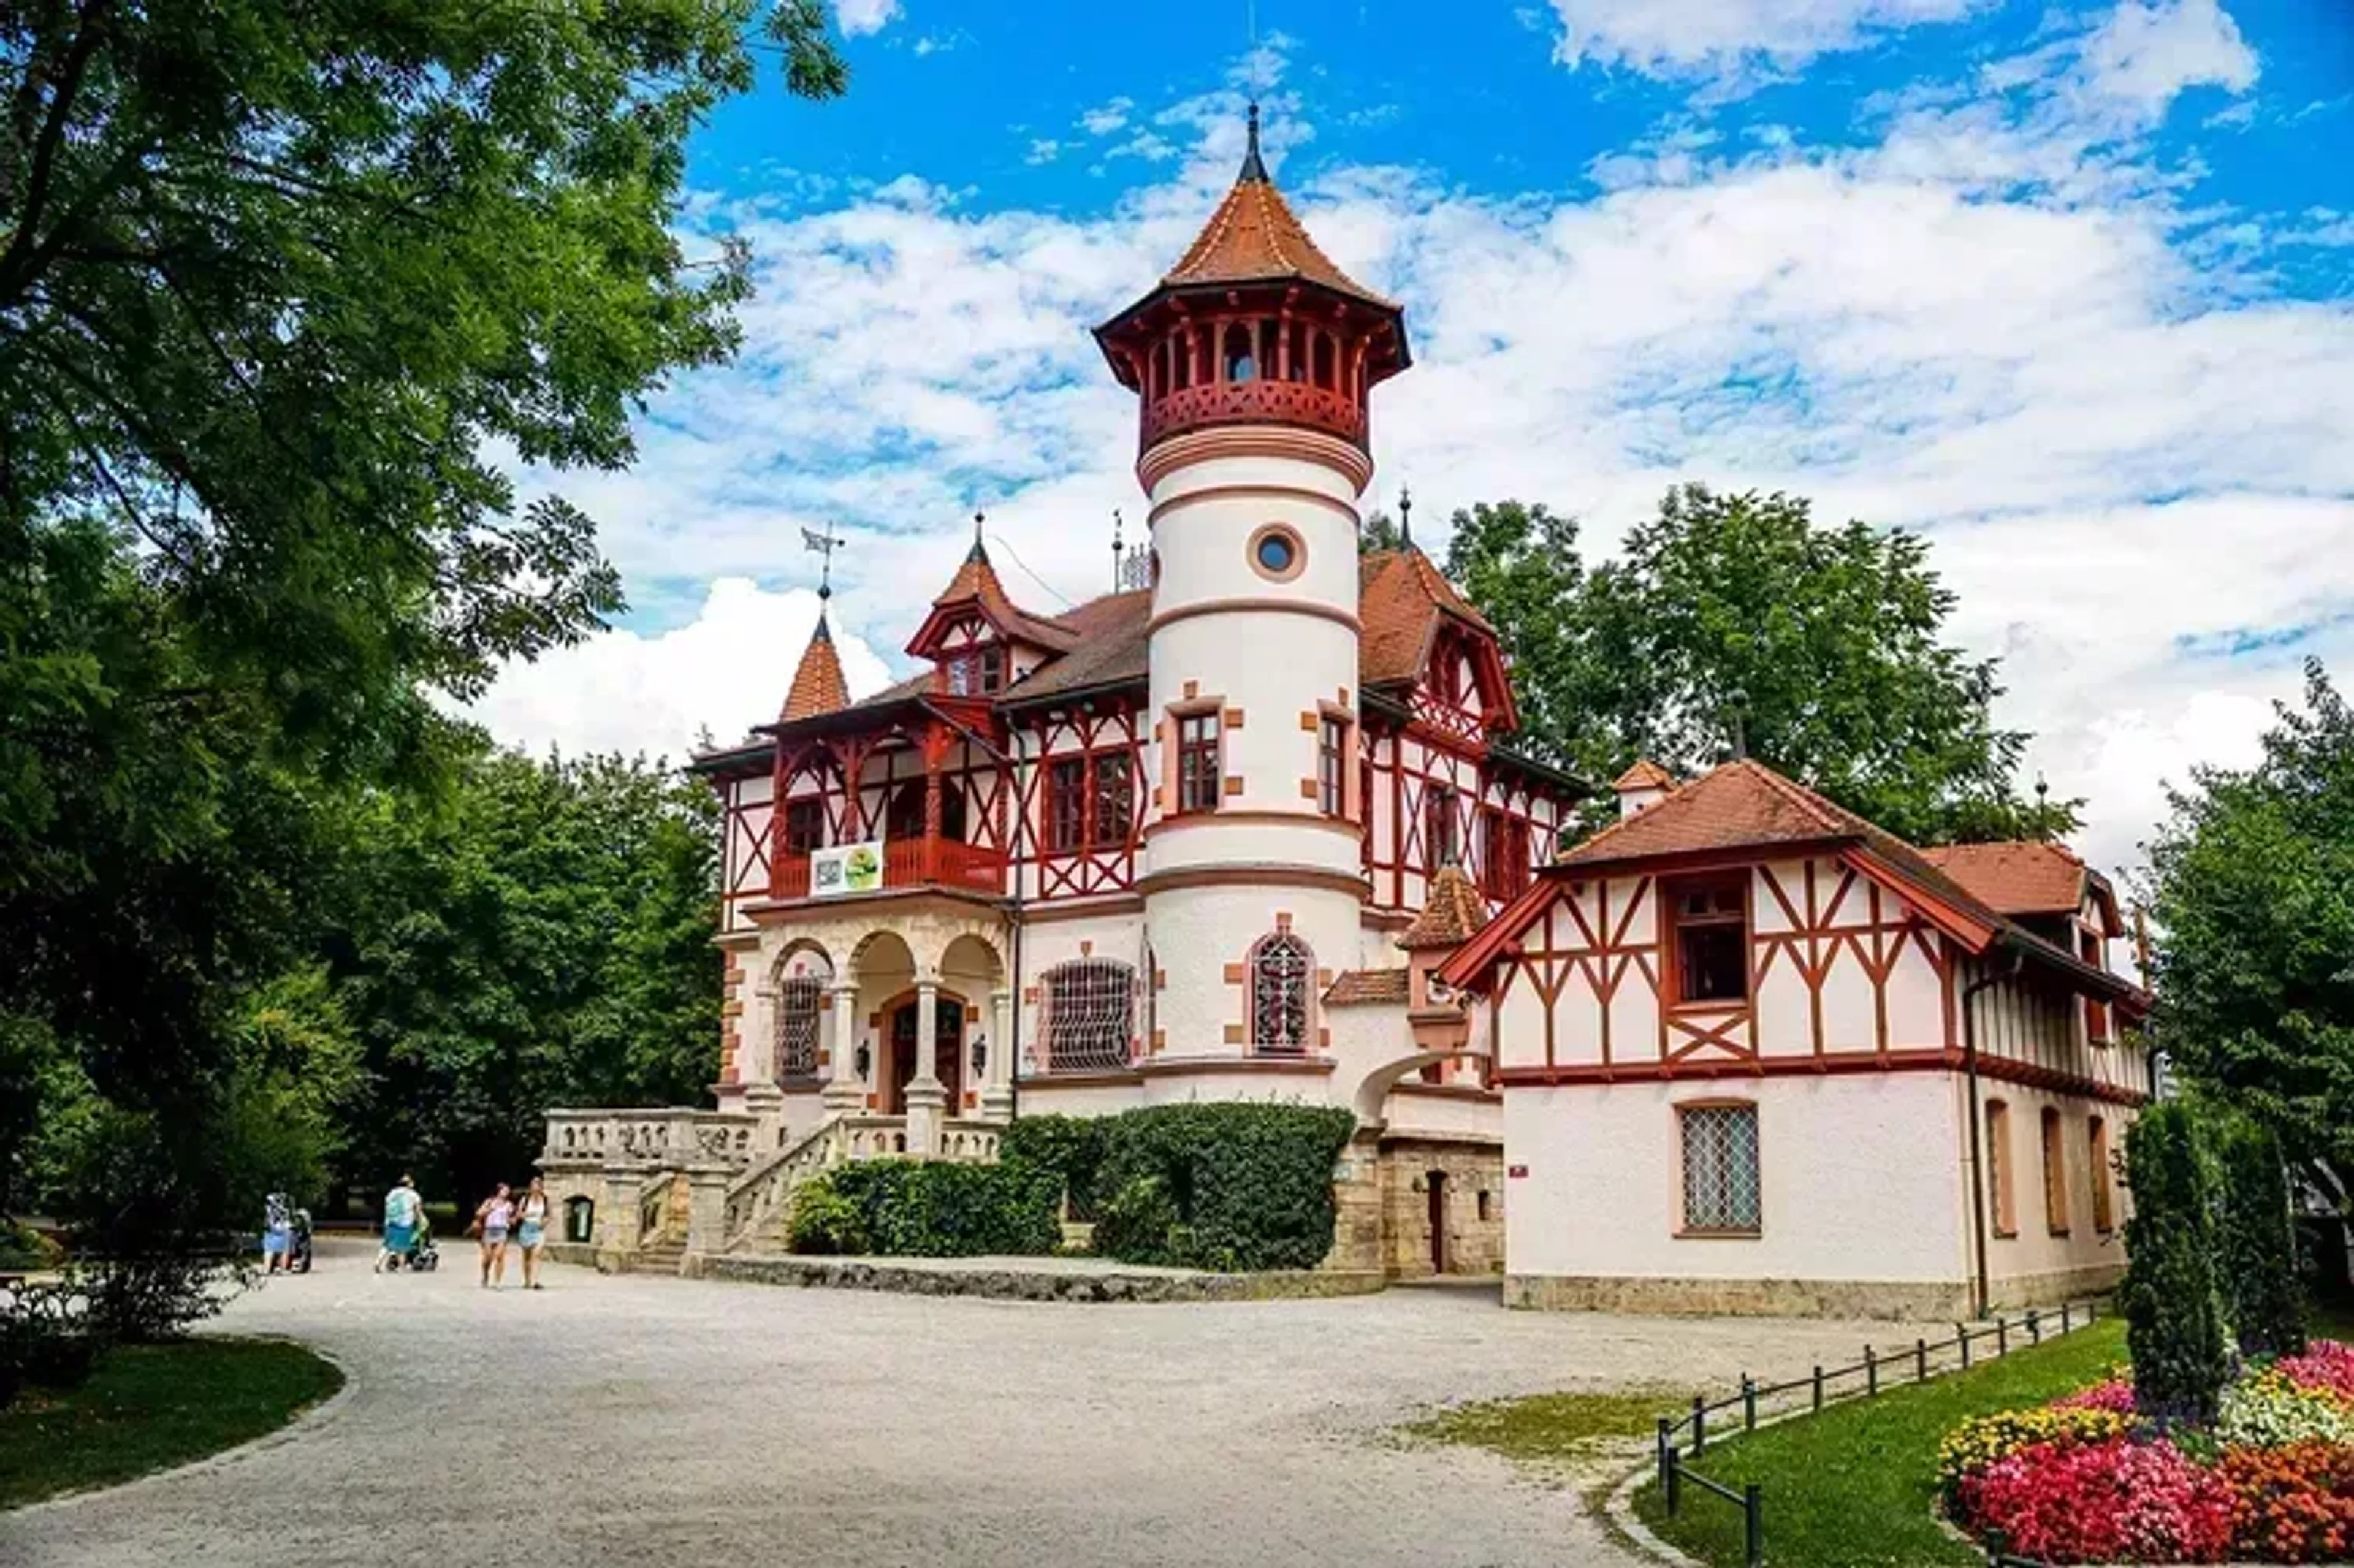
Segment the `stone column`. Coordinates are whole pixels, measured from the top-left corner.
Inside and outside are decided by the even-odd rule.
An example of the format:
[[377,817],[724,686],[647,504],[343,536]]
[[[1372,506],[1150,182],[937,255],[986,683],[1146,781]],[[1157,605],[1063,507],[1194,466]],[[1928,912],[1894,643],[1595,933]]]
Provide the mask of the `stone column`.
[[642,1192],[643,1171],[635,1166],[607,1166],[603,1172],[603,1192],[596,1212],[596,1266],[600,1272],[617,1272],[625,1267],[629,1255],[636,1251],[639,1235],[639,1207]]
[[981,1101],[981,1113],[986,1119],[1002,1122],[1011,1119],[1013,1105],[1013,1077],[1014,1069],[1013,1019],[1013,993],[1009,990],[997,990],[991,994],[989,1046]]
[[744,1086],[743,1109],[759,1118],[759,1141],[764,1148],[774,1142],[771,1135],[783,1118],[783,1093],[777,1081],[779,1036],[778,1024],[781,1005],[780,980],[773,971],[748,989],[748,1003],[738,1018],[737,1075]]
[[689,1184],[689,1208],[685,1255],[682,1258],[681,1272],[692,1276],[701,1273],[701,1259],[724,1253],[727,1239],[726,1232],[726,1200],[734,1173],[732,1167],[718,1163],[697,1163],[682,1173]]
[[821,1098],[827,1114],[836,1116],[855,1114],[864,1108],[866,1085],[856,1070],[855,1060],[858,1033],[856,1012],[857,988],[854,981],[836,980],[827,987],[828,1005],[822,1021],[828,1060],[828,1078]]
[[928,1157],[938,1153],[941,1122],[948,1109],[946,1086],[936,1072],[938,985],[935,979],[921,979],[917,986],[918,1018],[914,1074],[906,1088],[907,1154],[915,1157]]

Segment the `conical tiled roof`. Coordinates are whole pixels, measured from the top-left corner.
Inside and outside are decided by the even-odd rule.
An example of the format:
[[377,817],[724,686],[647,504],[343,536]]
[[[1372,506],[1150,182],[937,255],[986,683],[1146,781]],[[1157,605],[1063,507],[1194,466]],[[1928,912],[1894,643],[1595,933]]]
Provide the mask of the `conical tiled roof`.
[[[1077,629],[1059,618],[1034,614],[1017,606],[1006,592],[981,540],[977,536],[949,584],[933,601],[934,609],[977,601],[988,617],[1004,631],[1055,652],[1066,651],[1077,643]],[[930,621],[917,633],[917,643],[921,643]]]
[[838,711],[849,703],[849,691],[823,609],[799,664],[780,715],[785,723]]
[[1460,865],[1443,865],[1431,881],[1427,903],[1396,941],[1396,946],[1407,950],[1458,947],[1478,932],[1489,920],[1486,900]]
[[1391,312],[1396,304],[1352,280],[1320,249],[1275,185],[1260,155],[1257,108],[1250,111],[1248,152],[1235,183],[1182,258],[1162,281],[1165,287],[1295,280],[1310,281]]
[[1676,779],[1658,764],[1647,758],[1639,758],[1614,782],[1613,789],[1622,792],[1653,789],[1671,789],[1676,787]]

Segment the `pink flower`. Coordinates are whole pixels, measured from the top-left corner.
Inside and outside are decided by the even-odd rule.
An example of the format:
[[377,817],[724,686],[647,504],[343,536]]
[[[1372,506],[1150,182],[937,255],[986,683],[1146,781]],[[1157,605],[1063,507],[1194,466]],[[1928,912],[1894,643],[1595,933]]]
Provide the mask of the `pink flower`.
[[2134,1386],[2129,1379],[2119,1378],[2106,1381],[2049,1402],[2050,1407],[2056,1409],[2088,1409],[2108,1411],[2122,1414],[2133,1414],[2136,1409]]
[[2333,1340],[2313,1340],[2303,1354],[2281,1359],[2274,1367],[2300,1388],[2330,1392],[2354,1402],[2354,1346]]
[[2097,1444],[2048,1444],[2020,1450],[1962,1481],[1958,1501],[1963,1521],[1981,1534],[1999,1531],[2009,1551],[2057,1563],[2208,1563],[2223,1561],[2232,1537],[2233,1489],[2163,1440],[2143,1443],[2122,1437]]

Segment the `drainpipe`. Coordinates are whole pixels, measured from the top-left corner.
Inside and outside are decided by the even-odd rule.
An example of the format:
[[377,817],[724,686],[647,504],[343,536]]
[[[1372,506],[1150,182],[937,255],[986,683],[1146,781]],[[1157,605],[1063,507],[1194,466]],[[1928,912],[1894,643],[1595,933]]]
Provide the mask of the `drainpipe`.
[[1983,1316],[1988,1308],[1989,1281],[1987,1199],[1983,1163],[1983,1134],[1977,1038],[1973,1003],[1978,992],[2015,977],[2021,968],[2021,955],[2014,949],[2008,952],[2008,963],[2001,969],[1990,970],[1965,987],[1960,999],[1968,1105],[1969,1162],[1973,1200],[1974,1315]]
[[1023,849],[1027,814],[1022,808],[1019,762],[953,716],[926,705],[926,708],[1007,770],[1009,787],[1013,798],[1011,865],[1013,892],[1008,909],[1012,928],[1010,1040],[1000,1042],[999,1049],[1008,1051],[1009,1121],[1018,1117],[1023,961],[1024,905],[1023,890]]

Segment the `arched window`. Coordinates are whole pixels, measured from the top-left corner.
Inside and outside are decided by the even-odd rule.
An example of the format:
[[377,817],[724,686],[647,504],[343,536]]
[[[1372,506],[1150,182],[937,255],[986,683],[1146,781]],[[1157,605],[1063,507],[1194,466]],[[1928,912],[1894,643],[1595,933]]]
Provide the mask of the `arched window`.
[[1257,378],[1257,372],[1250,328],[1240,323],[1228,326],[1225,337],[1225,379],[1231,384],[1247,383]]
[[812,1082],[817,1078],[820,1017],[822,982],[813,975],[798,974],[781,978],[778,986],[776,1007],[776,1081],[781,1084]]
[[1048,969],[1042,977],[1044,1013],[1042,1033],[1048,1072],[1118,1071],[1129,1065],[1133,1031],[1136,972],[1127,965],[1108,959],[1072,959]]
[[1313,957],[1306,943],[1287,930],[1262,938],[1252,949],[1249,965],[1251,1044],[1257,1052],[1285,1054],[1304,1054],[1309,1045],[1310,997],[1314,977]]

